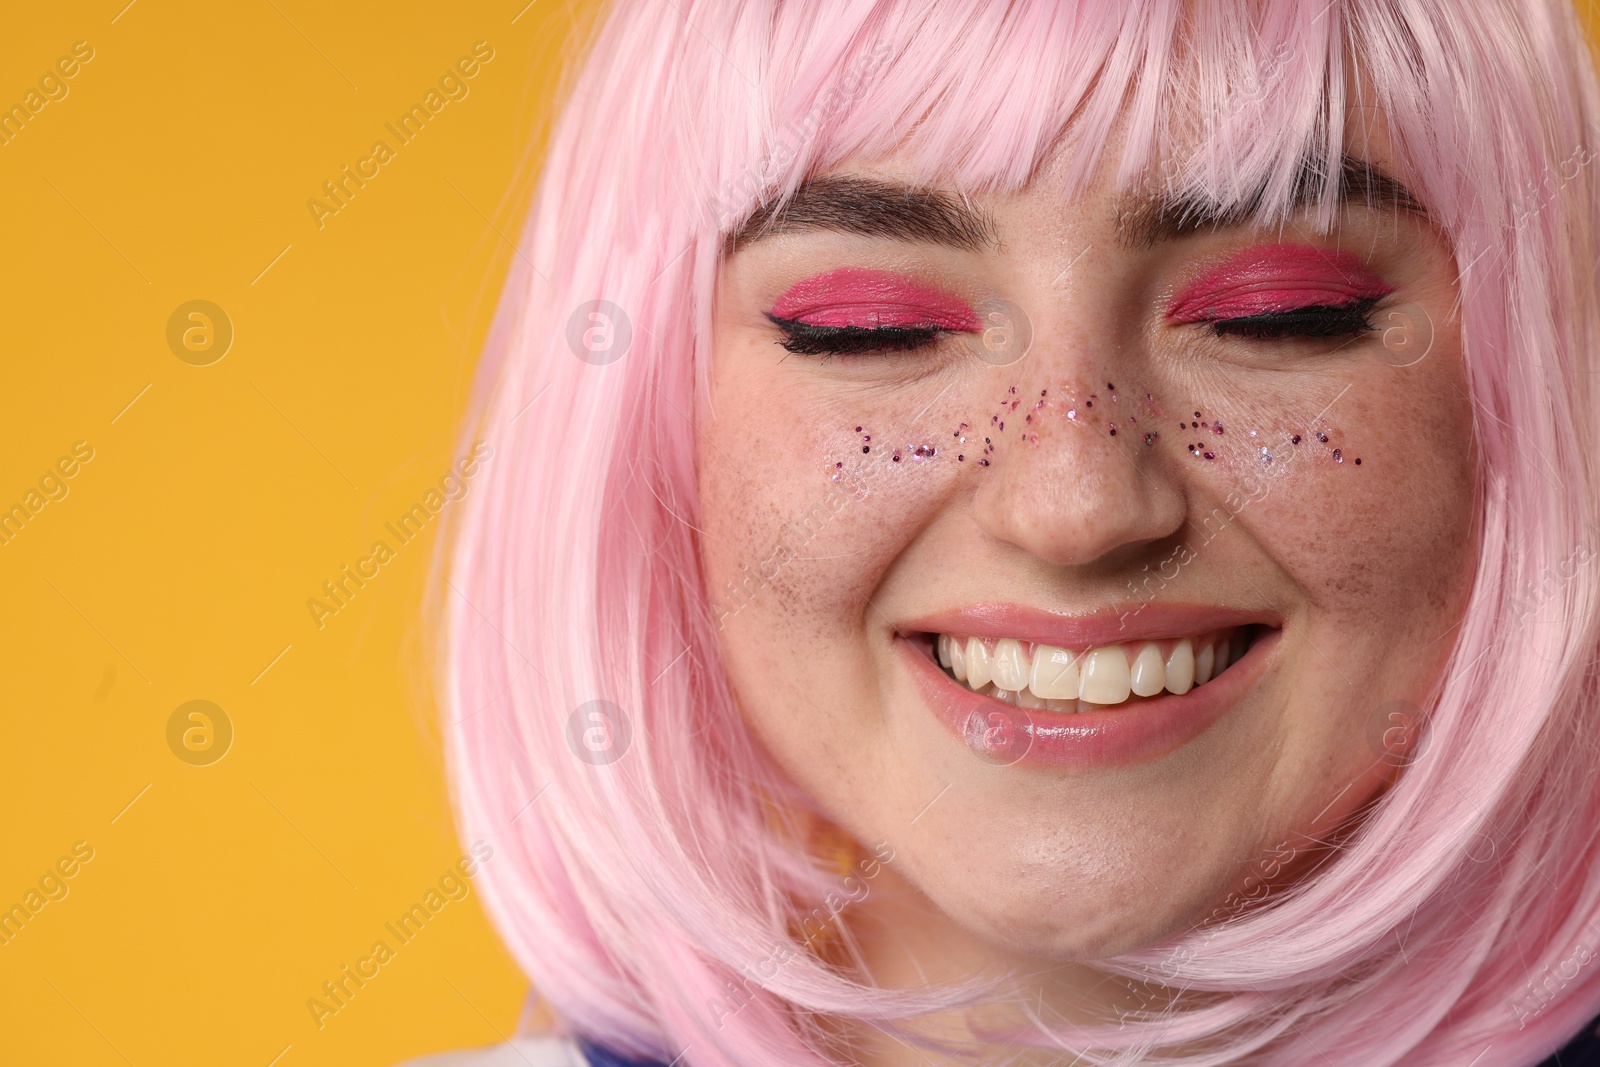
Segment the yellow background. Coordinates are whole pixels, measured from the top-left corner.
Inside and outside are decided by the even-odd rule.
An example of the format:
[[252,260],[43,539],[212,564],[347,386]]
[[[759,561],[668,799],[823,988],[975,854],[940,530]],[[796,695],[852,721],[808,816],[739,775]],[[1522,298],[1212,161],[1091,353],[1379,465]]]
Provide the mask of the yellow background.
[[[0,43],[0,104],[16,103],[77,40],[96,54],[0,153],[0,202],[4,202],[0,509],[16,504],[78,440],[95,455],[0,553],[0,701],[0,907],[18,902],[77,841],[96,853],[0,952],[0,1062],[35,1065],[384,1065],[435,1050],[493,1043],[511,1034],[527,987],[479,911],[476,896],[448,905],[319,1030],[306,1003],[386,932],[466,851],[452,831],[418,617],[436,522],[318,630],[305,604],[435,484],[451,461],[473,367],[523,214],[558,66],[571,55],[575,14],[552,1],[342,6],[296,0],[114,1],[9,13]],[[220,305],[236,330],[230,351],[209,367],[183,363],[166,343],[168,317],[195,298]],[[168,717],[195,699],[220,705],[235,729],[228,754],[207,767],[182,763],[167,743]],[[496,54],[411,144],[400,148],[384,130],[480,39]],[[305,203],[383,137],[397,155],[319,229]]]
[[[421,604],[437,520],[318,630],[305,602],[387,534],[382,526],[418,502],[451,463],[473,369],[520,228],[559,66],[570,55],[576,15],[553,0],[346,6],[281,0],[110,2],[9,11],[0,41],[0,106],[16,102],[80,39],[95,55],[0,153],[4,272],[0,317],[0,510],[18,502],[77,440],[95,454],[1,551],[0,907],[10,907],[80,839],[96,853],[0,952],[0,1064],[381,1066],[433,1051],[494,1043],[513,1032],[527,986],[471,897],[448,905],[319,1031],[305,1002],[379,940],[466,850],[454,835],[422,649]],[[209,367],[180,362],[166,342],[168,316],[193,298],[217,303],[235,325],[231,350]],[[209,767],[182,763],[167,746],[168,716],[194,698],[217,703],[235,726],[231,750]],[[385,130],[481,39],[494,56],[406,147]],[[305,202],[382,137],[397,154],[319,230]]]

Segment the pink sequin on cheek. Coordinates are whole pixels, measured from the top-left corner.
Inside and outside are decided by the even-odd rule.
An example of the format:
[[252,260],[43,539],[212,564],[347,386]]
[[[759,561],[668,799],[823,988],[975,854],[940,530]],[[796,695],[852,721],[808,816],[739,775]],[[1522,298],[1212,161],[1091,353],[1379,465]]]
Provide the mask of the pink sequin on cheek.
[[954,331],[975,331],[982,328],[981,320],[969,306],[951,295],[894,272],[846,267],[809,278],[794,285],[780,297],[770,312],[775,317],[819,326],[880,327],[931,327]]
[[1344,306],[1361,300],[1376,299],[1394,291],[1394,287],[1383,281],[1352,254],[1302,245],[1278,244],[1247,249],[1227,260],[1184,288],[1173,300],[1166,315],[1170,323],[1206,322],[1322,306]]

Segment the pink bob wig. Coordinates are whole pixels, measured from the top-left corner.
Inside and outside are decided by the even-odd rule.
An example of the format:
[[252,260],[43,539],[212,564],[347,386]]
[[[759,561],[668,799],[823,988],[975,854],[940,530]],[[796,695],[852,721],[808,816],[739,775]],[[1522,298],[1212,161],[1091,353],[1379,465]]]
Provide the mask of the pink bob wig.
[[1600,361],[1596,361],[1597,86],[1585,36],[1571,5],[1555,0],[1278,0],[1186,4],[1179,0],[811,0],[617,0],[603,16],[553,129],[535,201],[495,321],[465,437],[495,450],[449,537],[439,567],[446,743],[461,836],[496,846],[479,877],[485,907],[560,1026],[629,1054],[710,1067],[839,1063],[836,1023],[879,1026],[995,996],[994,986],[884,990],[806,950],[794,923],[840,884],[784,813],[807,806],[742,723],[719,666],[716,620],[696,549],[696,412],[703,403],[715,289],[728,238],[756,211],[846,160],[902,159],[918,180],[980,193],[1021,188],[1058,143],[1072,145],[1079,189],[1113,142],[1118,183],[1159,180],[1264,223],[1282,220],[1309,172],[1319,219],[1333,221],[1347,122],[1353,108],[1386,112],[1400,172],[1453,250],[1479,476],[1474,592],[1413,758],[1312,875],[1176,940],[1094,964],[1133,983],[1206,994],[1090,1027],[1043,1019],[1019,1040],[1080,1054],[1081,1064],[1525,1066],[1547,1055],[1600,1010],[1600,710],[1596,700]]

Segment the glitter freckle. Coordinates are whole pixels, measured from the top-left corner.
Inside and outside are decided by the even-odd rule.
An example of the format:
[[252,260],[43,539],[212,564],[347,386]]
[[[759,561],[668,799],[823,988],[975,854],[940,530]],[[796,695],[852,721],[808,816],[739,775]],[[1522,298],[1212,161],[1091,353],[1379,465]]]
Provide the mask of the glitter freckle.
[[1215,457],[1215,453],[1208,451],[1204,453],[1204,457],[1208,460],[1213,460]]
[[1343,461],[1342,451],[1336,448],[1333,452],[1333,458],[1336,463],[1342,463]]
[[1159,435],[1155,432],[1147,432],[1144,436],[1144,443],[1148,446],[1152,445]]
[[1359,457],[1354,460],[1355,465],[1361,465],[1362,461]]
[[1301,441],[1301,435],[1293,435],[1291,441],[1292,444],[1298,445]]

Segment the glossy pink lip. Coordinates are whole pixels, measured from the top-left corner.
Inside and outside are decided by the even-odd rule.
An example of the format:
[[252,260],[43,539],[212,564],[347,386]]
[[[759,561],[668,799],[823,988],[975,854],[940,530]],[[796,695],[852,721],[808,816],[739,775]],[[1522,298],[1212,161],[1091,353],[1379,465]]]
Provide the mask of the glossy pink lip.
[[1255,247],[1237,254],[1190,284],[1175,297],[1166,313],[1169,323],[1208,322],[1323,305],[1338,306],[1365,299],[1375,299],[1395,290],[1373,273],[1355,255],[1302,245],[1279,244]]
[[955,297],[892,272],[846,266],[799,282],[781,296],[770,312],[775,317],[819,326],[882,327],[931,327],[954,331],[981,330],[981,321],[973,310]]
[[1111,767],[1154,759],[1194,739],[1240,701],[1259,680],[1282,632],[1268,629],[1259,635],[1244,656],[1213,680],[1182,695],[1165,694],[1100,711],[1061,713],[1017,707],[975,692],[946,675],[922,644],[897,636],[894,642],[921,693],[943,725],[978,757],[996,764],[1067,768]]

